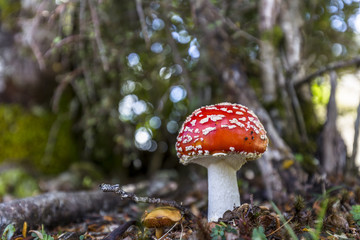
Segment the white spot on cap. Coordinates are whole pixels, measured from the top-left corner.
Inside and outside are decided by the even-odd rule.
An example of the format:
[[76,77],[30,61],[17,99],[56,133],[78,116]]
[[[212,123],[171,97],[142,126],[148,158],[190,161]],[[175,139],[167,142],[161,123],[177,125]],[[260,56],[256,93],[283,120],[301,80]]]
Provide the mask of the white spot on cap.
[[216,130],[216,127],[208,127],[202,130],[203,135],[206,135],[212,131]]
[[259,135],[259,130],[255,127],[257,126],[251,125],[250,124],[251,129],[252,127],[253,129],[257,135],[258,133]]
[[186,139],[184,139],[182,143],[185,144],[190,142],[191,140],[192,142],[192,137],[189,135],[187,135],[183,137],[186,137]]
[[235,124],[243,128],[246,126],[242,123],[238,121],[239,120],[235,118],[228,121],[231,122],[229,123]]
[[238,118],[238,120],[246,122],[244,121],[246,121],[246,117],[241,117],[243,118]]
[[195,119],[191,121],[191,125],[194,126],[195,126],[196,122],[196,119]]
[[233,147],[228,148],[231,150],[229,151],[235,151],[235,148]]
[[215,156],[225,156],[228,154],[224,153],[215,153],[211,155]]
[[214,122],[215,122],[224,118],[225,116],[226,115],[222,115],[218,114],[220,115],[208,115],[204,118],[200,120],[200,123],[203,124],[209,121],[210,120]]
[[198,128],[196,128],[194,132],[195,133],[199,133],[200,132]]
[[235,114],[241,115],[245,114],[243,112],[237,111],[236,110]]
[[193,129],[188,126],[186,126],[184,130],[186,132],[193,132]]
[[196,116],[200,113],[203,112],[199,109],[197,110],[195,110],[193,114]]
[[218,108],[212,105],[205,108],[207,110],[218,110]]
[[190,146],[186,146],[185,149],[185,151],[189,151],[195,148],[191,145]]

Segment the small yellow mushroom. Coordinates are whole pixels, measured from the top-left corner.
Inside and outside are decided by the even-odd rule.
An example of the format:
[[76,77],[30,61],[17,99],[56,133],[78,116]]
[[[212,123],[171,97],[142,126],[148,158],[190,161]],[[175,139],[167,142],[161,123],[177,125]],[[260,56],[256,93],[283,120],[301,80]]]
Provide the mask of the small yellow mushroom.
[[182,216],[180,210],[174,207],[166,206],[161,206],[163,207],[158,207],[154,209],[150,212],[149,213],[145,211],[145,212],[142,218],[142,223],[145,227],[150,228],[155,228],[155,234],[156,238],[160,238],[163,234],[164,228],[172,226],[178,222],[182,219]]

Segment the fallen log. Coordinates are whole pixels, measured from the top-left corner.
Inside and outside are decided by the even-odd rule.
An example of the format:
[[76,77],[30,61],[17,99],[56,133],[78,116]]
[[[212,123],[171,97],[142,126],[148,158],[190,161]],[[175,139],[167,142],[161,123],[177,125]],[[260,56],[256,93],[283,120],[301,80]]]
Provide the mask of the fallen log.
[[100,191],[84,191],[80,192],[53,192],[31,197],[12,201],[4,203],[0,203],[0,234],[8,224],[14,224],[16,229],[20,229],[25,221],[26,221],[29,227],[36,227],[43,224],[46,227],[50,227],[58,225],[62,225],[82,219],[87,214],[102,211],[106,211],[117,210],[117,208],[125,204],[127,201],[122,201],[119,195],[104,193]]

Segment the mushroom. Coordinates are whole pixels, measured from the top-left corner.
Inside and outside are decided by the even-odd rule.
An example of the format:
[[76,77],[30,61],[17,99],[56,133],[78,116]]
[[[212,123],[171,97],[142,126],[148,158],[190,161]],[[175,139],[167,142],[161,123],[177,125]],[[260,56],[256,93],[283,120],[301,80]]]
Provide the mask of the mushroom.
[[177,138],[176,148],[177,154],[182,164],[186,165],[190,163],[195,163],[207,168],[208,172],[208,221],[218,221],[227,210],[233,210],[234,207],[240,206],[240,196],[237,181],[236,172],[240,169],[242,165],[248,161],[258,159],[267,150],[268,140],[265,129],[253,112],[243,105],[227,103],[220,103],[218,104],[202,107],[194,111],[184,122]]
[[156,238],[160,238],[163,234],[164,227],[168,227],[172,226],[178,222],[182,219],[182,214],[181,216],[180,210],[174,207],[166,206],[162,206],[164,207],[158,207],[154,209],[150,212],[149,213],[145,211],[145,212],[142,218],[142,223],[145,227],[150,228],[155,228],[155,234]]

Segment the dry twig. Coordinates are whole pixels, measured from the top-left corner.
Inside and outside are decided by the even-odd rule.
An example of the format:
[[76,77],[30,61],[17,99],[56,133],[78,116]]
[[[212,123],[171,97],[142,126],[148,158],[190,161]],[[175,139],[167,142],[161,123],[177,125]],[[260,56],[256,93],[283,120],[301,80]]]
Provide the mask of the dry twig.
[[146,47],[148,50],[150,47],[150,40],[149,35],[147,29],[144,12],[142,6],[142,1],[140,0],[136,0],[136,8],[139,18],[142,31],[143,36],[145,41]]
[[269,234],[265,236],[268,237],[269,237],[277,232],[281,229],[287,224],[295,217],[293,215],[291,218],[278,228]]
[[95,38],[99,51],[100,57],[103,67],[103,69],[105,72],[109,70],[109,65],[108,60],[106,56],[105,46],[102,40],[101,36],[100,27],[100,23],[99,18],[97,12],[97,10],[93,4],[92,0],[89,0],[88,2],[89,4],[91,15],[92,20],[94,28]]
[[76,42],[81,40],[82,36],[79,34],[77,35],[73,35],[66,37],[55,44],[48,49],[43,56],[44,58],[48,58],[52,53],[55,49],[58,49],[64,46],[73,42]]
[[117,228],[104,238],[103,240],[115,240],[122,236],[125,231],[131,226],[135,224],[136,222],[135,220],[131,220],[131,221],[126,222]]
[[191,217],[195,217],[191,212],[190,210],[185,207],[181,204],[180,204],[175,201],[167,200],[163,200],[159,198],[144,197],[140,197],[132,193],[127,192],[122,189],[119,184],[112,185],[103,183],[104,184],[100,184],[99,188],[104,192],[112,192],[120,195],[121,199],[128,199],[136,202],[137,203],[147,203],[152,204],[165,205],[175,207],[179,209],[186,214],[190,215]]

